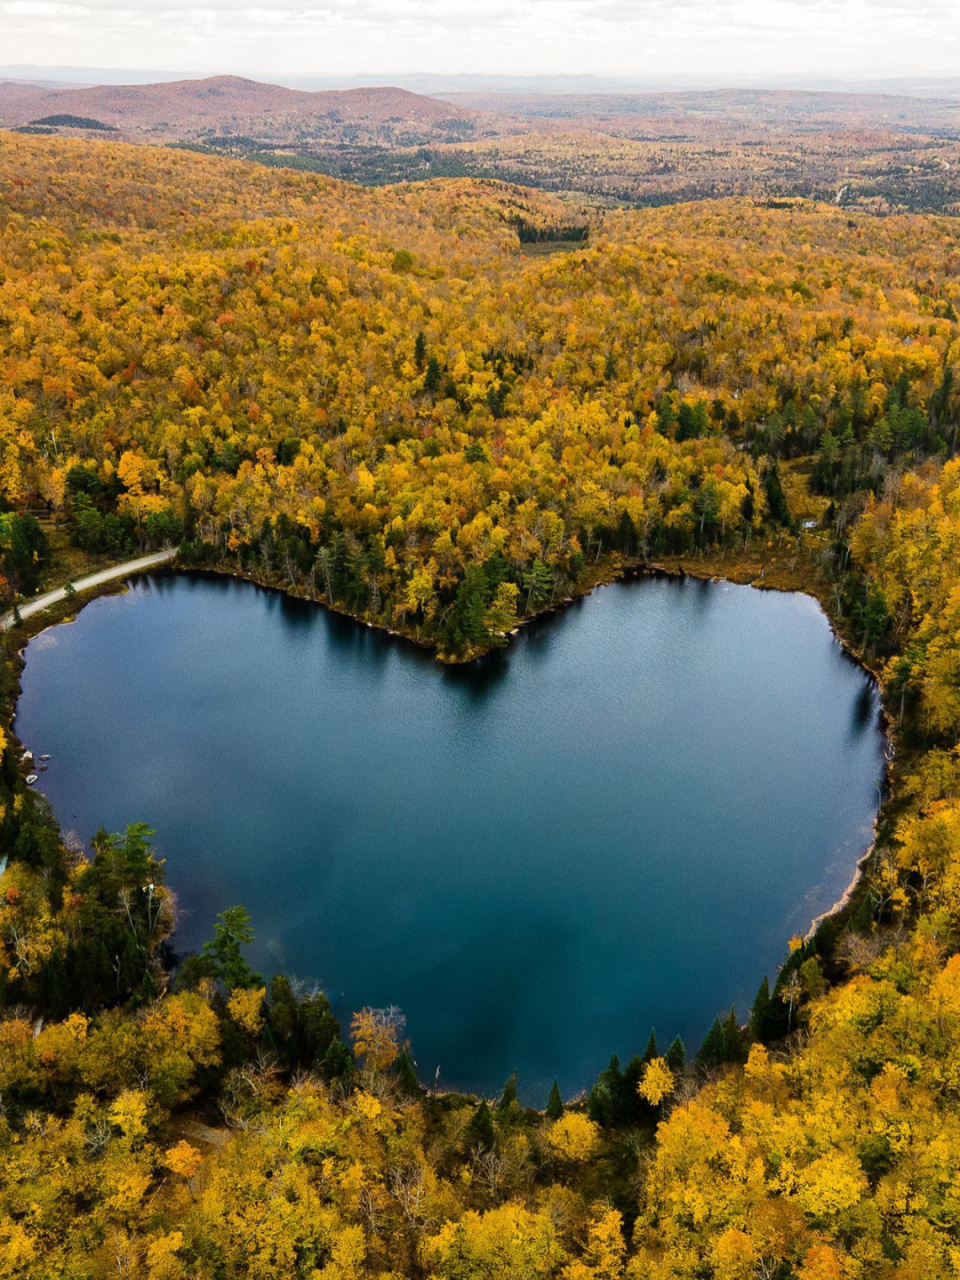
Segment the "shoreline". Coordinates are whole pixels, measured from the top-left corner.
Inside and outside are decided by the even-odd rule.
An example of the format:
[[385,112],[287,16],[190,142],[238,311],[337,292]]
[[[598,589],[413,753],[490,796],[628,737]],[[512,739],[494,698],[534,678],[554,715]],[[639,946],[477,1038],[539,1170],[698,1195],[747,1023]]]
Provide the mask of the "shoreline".
[[[831,918],[838,915],[851,903],[856,892],[864,878],[867,866],[876,848],[876,831],[875,836],[861,857],[857,860],[852,878],[840,898],[826,911],[813,918],[809,929],[803,937],[804,944],[813,940],[822,923]],[[876,830],[877,821],[875,818],[873,826]]]
[[[803,942],[810,943],[823,923],[841,914],[851,905],[866,877],[867,868],[875,850],[877,829],[883,809],[892,796],[896,749],[891,719],[887,716],[879,674],[868,663],[865,656],[841,629],[809,576],[803,574],[798,581],[785,581],[776,571],[767,579],[764,564],[758,574],[723,572],[733,567],[720,556],[684,562],[683,556],[669,562],[625,562],[617,552],[594,563],[595,570],[574,593],[518,620],[503,649],[494,646],[466,656],[453,658],[442,655],[434,645],[412,634],[409,628],[389,628],[328,601],[228,566],[178,564],[175,558],[102,581],[59,605],[70,604],[63,614],[26,635],[17,650],[17,666],[8,722],[14,735],[20,691],[20,675],[29,643],[51,628],[74,621],[81,610],[103,596],[126,593],[129,581],[146,573],[197,573],[244,582],[321,608],[337,616],[411,644],[443,667],[467,667],[495,653],[509,653],[512,637],[521,630],[561,615],[568,606],[589,596],[598,587],[645,578],[658,578],[682,582],[686,579],[810,596],[816,602],[841,650],[874,682],[879,696],[879,726],[885,743],[883,776],[880,785],[881,802],[873,818],[873,839],[855,862],[852,877],[842,895],[828,909],[812,918]],[[14,628],[7,628],[5,635],[15,635]]]

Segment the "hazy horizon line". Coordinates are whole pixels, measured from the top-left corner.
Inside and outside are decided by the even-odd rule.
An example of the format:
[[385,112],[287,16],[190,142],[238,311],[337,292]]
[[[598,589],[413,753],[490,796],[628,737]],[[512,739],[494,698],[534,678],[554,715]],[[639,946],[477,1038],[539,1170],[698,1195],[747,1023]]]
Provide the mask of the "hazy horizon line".
[[607,86],[607,92],[646,92],[720,89],[798,89],[823,90],[842,85],[864,87],[910,83],[931,84],[955,82],[960,86],[960,72],[934,72],[897,69],[867,73],[855,71],[843,75],[810,72],[774,73],[747,76],[706,74],[647,76],[602,75],[587,72],[539,71],[524,73],[489,71],[433,71],[361,72],[338,75],[270,70],[157,68],[126,65],[104,67],[81,64],[50,64],[19,62],[0,65],[0,79],[28,82],[55,81],[102,87],[234,77],[284,87],[351,85],[357,87],[402,87],[404,82],[467,82],[518,86],[564,82],[596,87]]

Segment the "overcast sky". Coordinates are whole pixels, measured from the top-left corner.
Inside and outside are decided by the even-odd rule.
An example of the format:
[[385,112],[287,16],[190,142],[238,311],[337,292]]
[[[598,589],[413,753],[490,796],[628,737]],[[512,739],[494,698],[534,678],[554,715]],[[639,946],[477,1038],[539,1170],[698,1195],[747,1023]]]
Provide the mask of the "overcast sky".
[[960,0],[287,0],[246,8],[241,0],[208,0],[190,8],[177,0],[0,0],[0,63],[66,64],[268,75],[337,76],[359,73],[472,72],[523,74],[587,73],[645,79],[674,76],[758,79],[798,75],[849,76],[960,74]]

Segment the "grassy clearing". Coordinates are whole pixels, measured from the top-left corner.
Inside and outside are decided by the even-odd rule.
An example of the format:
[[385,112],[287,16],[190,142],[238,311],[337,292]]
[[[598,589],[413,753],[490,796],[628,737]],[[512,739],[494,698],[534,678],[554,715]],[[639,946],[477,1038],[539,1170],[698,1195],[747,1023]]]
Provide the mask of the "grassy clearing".
[[48,564],[42,573],[40,585],[36,594],[41,595],[82,577],[109,567],[114,561],[108,556],[94,554],[80,549],[71,543],[67,527],[50,518],[41,518],[40,522],[49,542],[50,556]]

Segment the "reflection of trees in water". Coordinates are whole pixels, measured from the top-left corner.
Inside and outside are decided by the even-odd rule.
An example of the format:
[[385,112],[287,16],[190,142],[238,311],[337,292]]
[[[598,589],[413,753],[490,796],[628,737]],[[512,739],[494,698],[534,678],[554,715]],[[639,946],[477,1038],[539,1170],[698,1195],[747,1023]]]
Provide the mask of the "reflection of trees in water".
[[855,738],[861,737],[869,730],[875,726],[878,710],[878,699],[877,688],[873,678],[865,674],[862,685],[853,703],[850,727],[851,736]]
[[503,651],[498,650],[466,664],[443,667],[443,678],[449,686],[461,692],[469,699],[478,702],[491,692],[504,681],[509,672],[509,659]]
[[279,594],[279,600],[271,598],[268,608],[277,608],[286,626],[291,629],[302,630],[309,630],[318,624],[320,609],[314,604],[285,594],[275,593],[270,593],[271,597],[275,597]]
[[703,615],[714,602],[716,594],[715,589],[716,584],[709,578],[696,578],[688,576],[678,579],[674,578],[670,581],[691,600],[698,615]]
[[[159,570],[138,576],[134,581],[137,587],[145,593],[154,592],[160,595],[169,595],[175,588],[175,582],[177,575],[171,570]],[[198,575],[190,575],[195,578]]]

